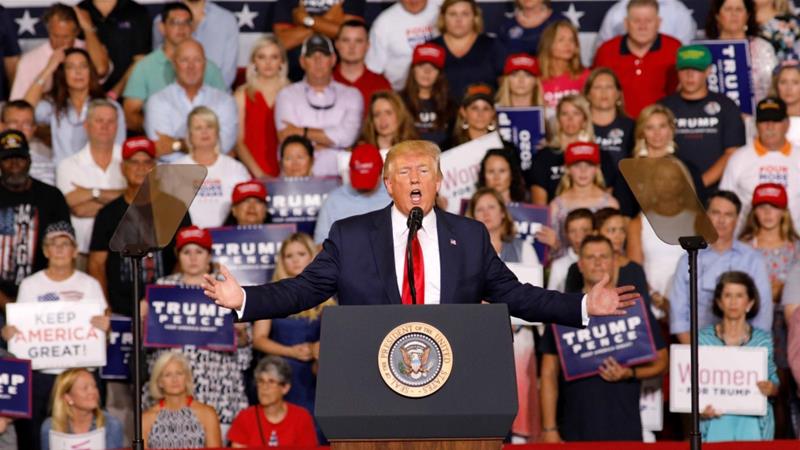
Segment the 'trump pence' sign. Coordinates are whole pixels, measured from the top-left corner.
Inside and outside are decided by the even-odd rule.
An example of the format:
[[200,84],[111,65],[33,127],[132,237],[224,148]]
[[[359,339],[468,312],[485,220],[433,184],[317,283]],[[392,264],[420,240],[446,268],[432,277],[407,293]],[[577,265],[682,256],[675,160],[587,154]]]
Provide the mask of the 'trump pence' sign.
[[234,334],[232,310],[218,306],[209,298],[203,294],[203,289],[196,287],[166,286],[152,285],[147,287],[147,297],[149,306],[144,336],[145,347],[174,347],[193,346],[220,351],[234,351],[236,347]]
[[4,358],[0,360],[0,415],[11,417],[31,418],[32,410],[32,386],[31,365],[30,361],[10,358]]

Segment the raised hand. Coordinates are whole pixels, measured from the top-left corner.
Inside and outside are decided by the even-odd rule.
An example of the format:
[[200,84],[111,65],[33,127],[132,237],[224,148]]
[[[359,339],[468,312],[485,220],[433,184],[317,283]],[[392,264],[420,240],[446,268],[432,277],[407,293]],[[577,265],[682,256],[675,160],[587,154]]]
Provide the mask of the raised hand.
[[587,295],[587,311],[590,316],[626,315],[624,309],[633,305],[635,300],[641,296],[635,291],[635,286],[624,286],[615,288],[607,287],[610,280],[609,274],[605,274],[599,283],[594,285]]
[[240,309],[244,301],[244,294],[239,284],[235,278],[224,265],[220,265],[220,273],[222,277],[219,279],[207,274],[204,276],[205,282],[200,285],[204,290],[204,294],[213,300],[217,305],[236,310]]

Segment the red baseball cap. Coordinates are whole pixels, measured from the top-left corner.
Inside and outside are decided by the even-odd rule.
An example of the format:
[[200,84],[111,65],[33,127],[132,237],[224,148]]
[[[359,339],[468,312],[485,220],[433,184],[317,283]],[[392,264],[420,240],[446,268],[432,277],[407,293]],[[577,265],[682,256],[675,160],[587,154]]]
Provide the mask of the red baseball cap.
[[540,71],[538,61],[535,57],[525,53],[510,54],[506,59],[503,74],[507,75],[517,70],[524,70],[535,76],[540,76]]
[[144,136],[139,136],[126,139],[122,146],[122,156],[124,160],[129,160],[136,152],[144,152],[154,159],[156,155],[156,149],[154,143]]
[[586,161],[592,164],[599,165],[600,163],[600,152],[599,147],[596,143],[590,142],[582,142],[574,142],[568,145],[564,155],[565,165],[569,166],[578,162]]
[[264,185],[260,182],[256,180],[252,180],[239,183],[234,187],[232,194],[232,203],[235,205],[248,198],[256,198],[262,201],[266,202],[267,191]]
[[352,151],[349,164],[350,170],[350,179],[352,187],[358,190],[371,190],[375,188],[383,168],[383,161],[378,148],[370,144],[359,144]]
[[752,207],[754,208],[762,204],[769,204],[780,209],[786,209],[788,205],[788,197],[784,186],[776,183],[763,183],[765,184],[760,184],[754,189],[752,200]]
[[186,244],[195,244],[208,250],[211,251],[212,245],[212,240],[210,232],[205,229],[200,228],[194,225],[183,228],[178,231],[176,239],[176,248],[179,252]]
[[416,46],[413,52],[412,66],[417,64],[426,62],[432,64],[440,70],[444,68],[445,62],[445,51],[443,47],[433,43],[426,43]]

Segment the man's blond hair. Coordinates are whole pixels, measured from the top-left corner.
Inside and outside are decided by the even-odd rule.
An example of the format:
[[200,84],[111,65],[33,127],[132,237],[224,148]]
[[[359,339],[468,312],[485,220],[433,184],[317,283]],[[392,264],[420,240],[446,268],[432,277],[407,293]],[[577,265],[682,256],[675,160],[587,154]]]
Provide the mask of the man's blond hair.
[[440,165],[440,159],[441,151],[437,145],[429,141],[423,140],[407,140],[394,145],[390,149],[385,160],[383,170],[383,178],[386,179],[391,176],[395,160],[404,156],[426,156],[432,159],[436,168],[437,175],[440,180],[443,176]]

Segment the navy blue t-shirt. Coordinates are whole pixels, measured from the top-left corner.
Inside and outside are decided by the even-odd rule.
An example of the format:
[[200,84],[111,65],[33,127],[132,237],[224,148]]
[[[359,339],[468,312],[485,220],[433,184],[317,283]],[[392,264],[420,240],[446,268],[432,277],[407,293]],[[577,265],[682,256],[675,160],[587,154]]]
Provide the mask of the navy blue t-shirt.
[[546,147],[537,151],[533,158],[533,165],[532,170],[523,174],[527,186],[535,185],[547,190],[548,202],[554,199],[556,195],[556,191],[562,177],[565,172],[564,159],[564,152],[557,148]]
[[496,39],[484,34],[480,34],[468,52],[460,58],[455,57],[445,45],[443,35],[431,41],[445,48],[446,57],[444,70],[449,84],[451,97],[456,102],[460,103],[466,89],[470,84],[483,83],[490,85],[493,89],[497,89],[497,78],[501,75],[505,61],[506,53],[501,43]]
[[521,26],[513,16],[505,19],[501,25],[497,33],[498,38],[506,50],[507,54],[522,53],[527,53],[531,55],[537,55],[539,42],[543,30],[551,23],[559,19],[555,14],[551,14],[543,23],[538,26],[531,28],[525,28]]
[[[3,66],[5,58],[21,55],[21,51],[17,39],[17,28],[5,8],[0,5],[0,66]],[[0,101],[4,101],[8,99],[10,89],[9,82],[6,78],[6,73],[3,67],[0,67]]]
[[630,157],[635,142],[634,137],[635,122],[627,116],[618,114],[614,120],[609,124],[605,126],[593,125],[596,141],[601,151],[601,167],[606,186],[614,186],[619,176],[618,164],[620,160]]

